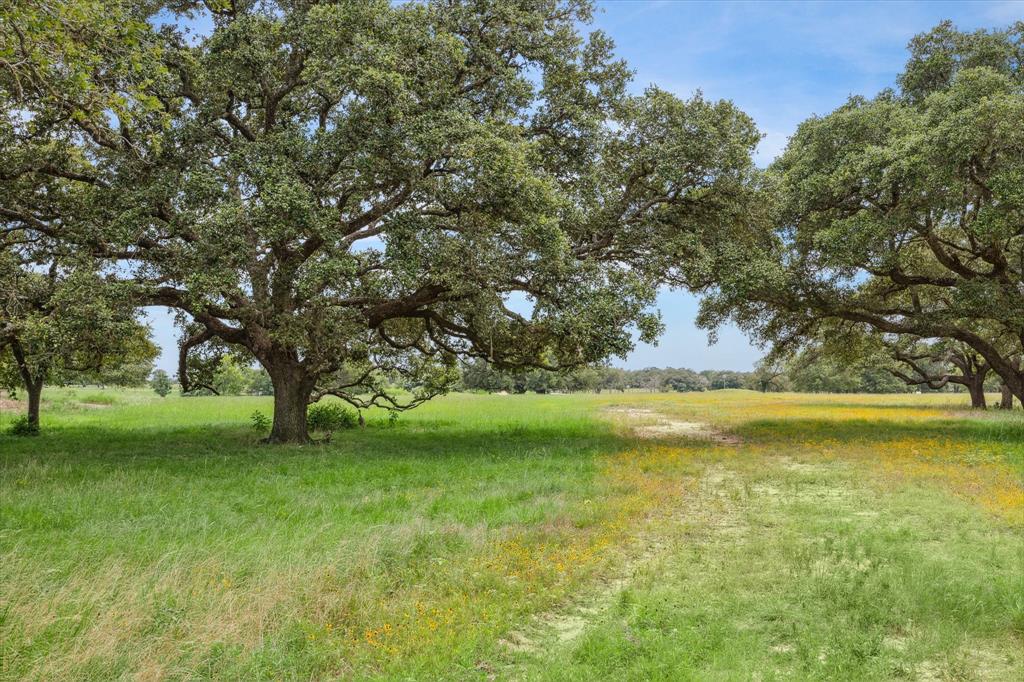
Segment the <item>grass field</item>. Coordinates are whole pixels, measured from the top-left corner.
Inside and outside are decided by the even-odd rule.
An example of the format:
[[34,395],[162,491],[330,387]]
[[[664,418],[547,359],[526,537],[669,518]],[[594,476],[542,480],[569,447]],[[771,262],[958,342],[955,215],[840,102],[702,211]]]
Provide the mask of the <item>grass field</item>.
[[253,410],[271,411],[269,398],[159,398],[150,392],[67,389],[46,393],[42,437],[0,437],[0,675],[5,680],[222,679],[255,680],[363,679],[712,680],[839,679],[1024,680],[1024,412],[972,414],[957,395],[827,396],[722,391],[699,394],[625,394],[570,396],[447,396],[404,416],[394,425],[371,413],[366,429],[336,433],[330,444],[302,447],[262,447],[248,423]]

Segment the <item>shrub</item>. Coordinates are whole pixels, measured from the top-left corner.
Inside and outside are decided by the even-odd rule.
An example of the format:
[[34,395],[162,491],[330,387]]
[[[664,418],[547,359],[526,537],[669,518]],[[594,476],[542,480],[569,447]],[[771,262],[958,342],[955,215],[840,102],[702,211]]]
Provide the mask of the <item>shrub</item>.
[[8,430],[9,434],[13,436],[34,436],[39,434],[39,428],[37,424],[31,424],[26,416],[21,416],[14,420]]
[[160,397],[164,397],[170,393],[172,387],[170,379],[166,372],[162,370],[156,370],[154,373],[150,383],[153,389]]
[[318,403],[310,407],[307,414],[307,425],[310,431],[330,432],[336,430],[354,428],[358,425],[358,415],[352,410],[336,402]]
[[251,416],[251,428],[257,431],[265,431],[270,428],[272,423],[270,418],[259,410],[255,410]]

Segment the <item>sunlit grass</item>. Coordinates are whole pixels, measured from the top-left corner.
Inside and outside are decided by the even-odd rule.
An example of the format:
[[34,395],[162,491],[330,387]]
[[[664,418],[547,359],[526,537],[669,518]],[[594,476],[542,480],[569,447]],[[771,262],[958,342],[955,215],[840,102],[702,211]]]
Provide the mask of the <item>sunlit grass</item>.
[[[961,395],[822,396],[725,391],[700,394],[614,394],[567,396],[449,396],[403,416],[395,427],[371,412],[367,429],[336,433],[329,446],[266,447],[248,425],[253,410],[271,412],[269,398],[160,398],[149,391],[101,391],[91,388],[47,392],[42,437],[0,439],[0,671],[5,679],[228,679],[553,677],[558,679],[751,677],[887,678],[956,674],[995,679],[1024,666],[1024,543],[1024,421],[1021,414],[970,413]],[[590,610],[583,634],[567,642],[536,624],[536,614],[556,614],[608,585],[625,586],[607,610]],[[637,439],[630,426],[659,418],[708,423],[742,440],[737,446],[667,436],[657,441]],[[510,648],[504,640],[527,631],[536,648]]]

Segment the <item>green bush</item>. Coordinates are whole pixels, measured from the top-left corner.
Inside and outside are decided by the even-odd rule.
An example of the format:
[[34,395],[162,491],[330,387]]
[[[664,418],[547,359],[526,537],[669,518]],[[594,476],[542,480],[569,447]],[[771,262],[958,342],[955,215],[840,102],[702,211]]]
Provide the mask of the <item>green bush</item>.
[[8,433],[13,436],[34,436],[39,434],[39,429],[38,425],[30,423],[26,416],[21,416],[14,420],[9,428]]
[[335,430],[355,428],[358,424],[358,415],[352,410],[336,402],[318,403],[310,407],[307,414],[307,426],[311,432],[330,432]]
[[169,375],[164,370],[156,370],[150,382],[153,389],[160,397],[165,397],[172,391],[172,386]]
[[266,431],[271,427],[272,423],[271,419],[266,415],[257,409],[251,416],[251,427],[257,431]]

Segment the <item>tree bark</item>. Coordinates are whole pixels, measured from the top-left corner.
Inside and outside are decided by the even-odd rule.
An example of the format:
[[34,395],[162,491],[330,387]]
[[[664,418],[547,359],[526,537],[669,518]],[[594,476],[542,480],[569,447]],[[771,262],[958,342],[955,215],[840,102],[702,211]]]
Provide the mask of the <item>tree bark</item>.
[[971,407],[974,409],[986,409],[987,405],[984,389],[984,375],[974,375],[966,385],[970,395],[971,401]]
[[20,343],[17,339],[10,340],[10,346],[26,391],[28,400],[27,415],[28,423],[38,431],[39,427],[41,395],[46,373],[45,366],[35,368],[34,372]]
[[[1002,403],[1007,405],[1007,409],[1012,409],[1014,396],[1024,406],[1024,363],[1024,359],[1020,355],[1009,358],[1006,363],[1007,369],[1006,373],[997,372],[1001,379],[1001,391],[1003,395]],[[1020,380],[1015,382],[1016,378]]]
[[272,429],[267,441],[271,443],[281,443],[302,444],[310,442],[307,425],[307,410],[309,398],[315,385],[315,379],[306,374],[296,362],[279,362],[267,366],[274,388],[274,408]]
[[40,381],[31,382],[26,385],[26,391],[28,400],[27,417],[29,425],[34,427],[37,431],[39,427],[40,413],[41,394],[44,382]]
[[1009,388],[1006,384],[1002,384],[1000,388],[1001,390],[1001,397],[999,405],[999,409],[1012,409],[1013,405],[1013,395]]

